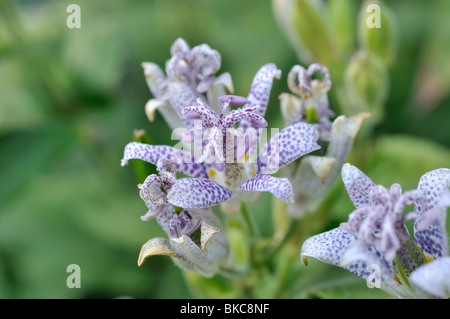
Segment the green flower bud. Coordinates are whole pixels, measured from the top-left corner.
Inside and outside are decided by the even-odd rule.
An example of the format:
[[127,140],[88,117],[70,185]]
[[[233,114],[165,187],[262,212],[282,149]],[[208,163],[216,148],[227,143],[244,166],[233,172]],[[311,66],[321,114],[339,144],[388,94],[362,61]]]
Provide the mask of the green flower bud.
[[383,110],[389,87],[389,79],[387,66],[383,59],[374,54],[364,50],[361,50],[355,53],[345,71],[344,80],[345,89],[347,94],[348,101],[347,105],[343,105],[345,113],[350,115],[360,112],[368,112],[372,114],[372,120],[378,122],[383,115]]
[[308,0],[297,0],[293,10],[293,21],[295,29],[301,41],[310,52],[315,61],[324,64],[328,64],[336,58],[337,52],[334,42],[332,38],[330,22],[326,9],[321,2]]
[[334,42],[332,31],[332,26],[326,8],[320,0],[316,1],[310,0],[272,0],[272,6],[275,18],[283,31],[296,51],[300,60],[308,63],[317,62],[325,64],[329,64],[329,62],[337,57],[337,48]]
[[327,6],[333,27],[333,36],[336,42],[336,43],[343,55],[347,55],[354,49],[356,37],[355,35],[356,25],[356,21],[357,11],[354,0],[333,0],[327,2]]
[[367,0],[362,5],[359,16],[359,23],[358,36],[361,47],[383,58],[388,65],[392,65],[395,61],[397,52],[397,24],[396,17],[392,11],[383,2],[376,0]]

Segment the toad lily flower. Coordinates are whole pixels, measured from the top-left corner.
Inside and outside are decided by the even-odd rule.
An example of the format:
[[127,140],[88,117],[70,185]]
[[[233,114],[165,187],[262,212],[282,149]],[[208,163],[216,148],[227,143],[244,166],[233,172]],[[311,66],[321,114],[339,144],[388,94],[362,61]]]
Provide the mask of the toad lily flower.
[[[301,122],[309,123],[319,130],[321,144],[328,144],[324,155],[309,155],[302,158],[299,165],[289,165],[283,170],[283,174],[292,182],[296,202],[288,206],[287,211],[292,218],[302,218],[306,212],[314,212],[325,197],[336,180],[346,159],[352,148],[355,137],[360,128],[363,121],[371,115],[367,113],[360,113],[348,118],[344,116],[338,116],[332,123],[330,119],[334,114],[329,107],[327,94],[332,85],[328,69],[324,66],[316,63],[311,65],[306,69],[299,65],[293,66],[288,75],[288,85],[293,94],[283,92],[280,96],[280,106],[286,125]],[[321,74],[322,80],[312,77],[317,73]]]
[[229,73],[224,73],[216,77],[216,73],[220,69],[221,63],[221,56],[217,51],[210,48],[207,44],[203,44],[190,48],[184,39],[178,38],[173,44],[171,48],[171,57],[166,63],[166,76],[163,71],[157,64],[150,62],[144,62],[142,65],[148,86],[154,97],[147,102],[145,109],[150,122],[154,120],[154,114],[157,108],[172,129],[178,128],[186,125],[186,120],[181,112],[184,107],[194,104],[197,98],[205,99],[215,107],[221,107],[217,102],[217,96],[226,94],[227,91],[233,92],[233,84]]
[[[450,294],[450,258],[448,254],[448,239],[445,225],[447,210],[450,205],[450,169],[444,168],[431,171],[422,176],[416,190],[403,192],[399,184],[392,185],[389,190],[380,185],[376,185],[372,180],[354,166],[347,164],[342,168],[342,177],[349,196],[357,209],[350,214],[348,222],[333,230],[309,238],[303,245],[301,255],[305,265],[308,256],[343,268],[363,278],[378,280],[381,289],[398,298],[448,298]],[[414,218],[414,240],[410,235],[404,222]],[[405,206],[414,204],[414,212],[402,214]],[[378,275],[374,277],[369,265],[376,265],[380,271]]]
[[[217,169],[217,164],[199,160],[194,154],[173,147],[161,145],[157,146],[134,142],[128,144],[125,148],[122,165],[126,164],[129,159],[140,159],[155,164],[162,158],[166,158],[172,161],[179,172],[191,177],[176,180],[172,177],[166,180],[156,179],[151,176],[149,182],[155,183],[156,187],[155,194],[161,195],[156,199],[150,197],[152,204],[167,201],[176,206],[186,208],[205,208],[220,204],[231,198],[238,190],[253,191],[268,191],[286,202],[293,201],[292,189],[288,180],[271,176],[279,167],[283,167],[304,154],[317,150],[320,146],[316,143],[318,136],[316,129],[307,123],[298,123],[284,129],[270,139],[260,150],[255,163],[224,163]],[[218,125],[226,125],[227,121],[233,122],[235,118],[248,118],[250,125],[266,123],[261,117],[251,113],[252,107],[245,108],[230,112],[230,120],[226,115]],[[211,115],[211,109],[205,104],[201,104],[194,108],[187,108],[192,113],[194,109],[199,112],[201,117],[206,117],[205,113]],[[208,140],[206,144],[216,146],[219,152],[229,156],[229,150],[216,140],[213,134],[213,141]],[[168,186],[166,196],[157,192],[160,186]],[[241,101],[243,97],[226,97],[226,106],[230,100]],[[252,165],[253,175],[248,175],[247,164]],[[211,116],[210,120],[218,120]]]
[[[263,117],[267,107],[274,77],[280,77],[280,72],[274,64],[266,64],[258,70],[253,80],[249,94],[246,98],[232,95],[220,96],[217,101],[223,104],[221,112],[216,112],[201,99],[197,99],[196,103],[183,108],[180,113],[189,132],[182,135],[182,141],[194,141],[194,146],[198,143],[203,153],[199,158],[195,153],[182,151],[173,147],[160,145],[156,146],[133,142],[125,147],[122,166],[130,159],[140,159],[156,165],[158,159],[164,157],[173,161],[177,166],[178,172],[193,177],[180,179],[173,185],[167,195],[167,200],[174,205],[186,208],[201,208],[210,207],[224,202],[234,195],[243,191],[267,191],[287,202],[294,200],[290,182],[285,178],[277,178],[269,175],[303,155],[321,148],[317,143],[318,135],[314,127],[306,123],[298,123],[284,129],[270,139],[268,143],[262,147],[251,163],[239,163],[233,154],[235,137],[242,141],[249,130],[264,127],[268,124]],[[244,143],[242,148],[237,147],[235,154],[239,157],[253,156],[253,151],[246,152],[254,147],[254,142]],[[196,144],[195,139],[196,132],[195,121],[201,122],[198,130],[202,138],[207,130],[207,138]],[[243,105],[241,109],[228,111],[229,105]],[[209,162],[204,159],[213,154],[213,161]],[[230,135],[233,139],[230,144],[226,135]],[[237,128],[233,127],[236,122],[240,122]],[[224,164],[223,159],[228,160]]]
[[167,201],[167,193],[176,182],[177,165],[168,159],[160,158],[157,162],[158,174],[149,175],[140,188],[140,194],[149,209],[141,219],[145,221],[156,218],[157,222],[168,235],[169,239],[159,237],[151,239],[142,246],[138,261],[138,266],[142,264],[147,257],[155,255],[166,255],[172,257],[173,261],[183,269],[198,272],[204,276],[210,277],[218,270],[219,266],[229,266],[231,261],[229,245],[218,220],[209,209],[198,210],[190,210],[182,209],[179,213],[174,206]]

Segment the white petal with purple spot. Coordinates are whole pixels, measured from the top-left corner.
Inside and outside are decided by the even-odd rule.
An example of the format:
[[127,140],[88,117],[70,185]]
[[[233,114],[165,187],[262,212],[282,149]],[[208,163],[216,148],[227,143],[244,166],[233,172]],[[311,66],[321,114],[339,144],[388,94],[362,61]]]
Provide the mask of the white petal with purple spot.
[[186,208],[200,208],[209,207],[220,204],[230,198],[233,192],[223,187],[211,180],[203,178],[202,179],[192,178],[184,178],[178,180],[169,191],[167,195],[167,200],[175,206]]
[[259,174],[247,180],[241,184],[238,188],[249,191],[265,191],[270,192],[274,195],[279,198],[283,201],[287,203],[293,202],[294,196],[291,184],[287,178],[279,178],[268,175],[263,174]]

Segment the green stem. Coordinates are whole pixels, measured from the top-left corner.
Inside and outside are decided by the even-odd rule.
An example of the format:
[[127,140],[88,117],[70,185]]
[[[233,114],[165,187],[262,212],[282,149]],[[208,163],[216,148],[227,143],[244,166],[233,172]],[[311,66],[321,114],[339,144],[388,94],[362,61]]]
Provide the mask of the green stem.
[[249,238],[256,239],[259,235],[259,231],[256,223],[253,217],[249,212],[244,202],[241,205],[241,215],[243,220],[245,224],[246,229],[248,232]]
[[290,250],[288,246],[288,251],[285,258],[284,260],[283,258],[282,264],[279,269],[279,272],[277,278],[277,283],[274,294],[274,298],[277,299],[282,298],[282,294],[284,289],[284,287],[289,278],[290,272],[291,274],[292,265],[296,258],[297,258],[297,254],[292,253],[291,248]]
[[265,256],[261,261],[261,263],[266,263],[274,258],[274,257],[284,246],[292,237],[296,232],[299,228],[300,221],[296,219],[297,220],[292,220],[292,223],[290,224],[288,229],[284,234],[283,238],[278,242],[277,242],[276,246],[271,249]]

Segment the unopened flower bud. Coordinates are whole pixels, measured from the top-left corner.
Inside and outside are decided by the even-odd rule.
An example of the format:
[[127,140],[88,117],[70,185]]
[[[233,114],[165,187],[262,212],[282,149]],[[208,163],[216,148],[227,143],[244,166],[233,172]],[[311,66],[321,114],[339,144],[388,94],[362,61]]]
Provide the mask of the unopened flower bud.
[[395,60],[397,51],[397,33],[396,18],[394,14],[387,6],[384,2],[376,0],[367,0],[362,5],[359,16],[359,23],[358,36],[361,47],[379,56],[389,65],[393,64]]
[[315,61],[325,64],[329,64],[331,60],[333,60],[337,52],[334,41],[331,34],[329,22],[325,9],[321,1],[301,0],[297,0],[294,8],[293,9],[293,19],[294,27],[301,41],[310,52]]
[[345,74],[345,84],[348,100],[348,104],[344,106],[346,114],[355,114],[359,112],[371,112],[374,121],[378,121],[383,116],[383,107],[387,96],[389,85],[389,80],[387,66],[385,62],[378,56],[367,51],[361,50],[354,55],[346,69]]
[[329,23],[329,18],[326,11],[326,8],[321,1],[303,0],[272,0],[272,4],[274,15],[282,29],[295,49],[300,60],[307,62],[312,62],[314,61],[327,64],[337,55],[336,48],[332,35],[332,27]]

